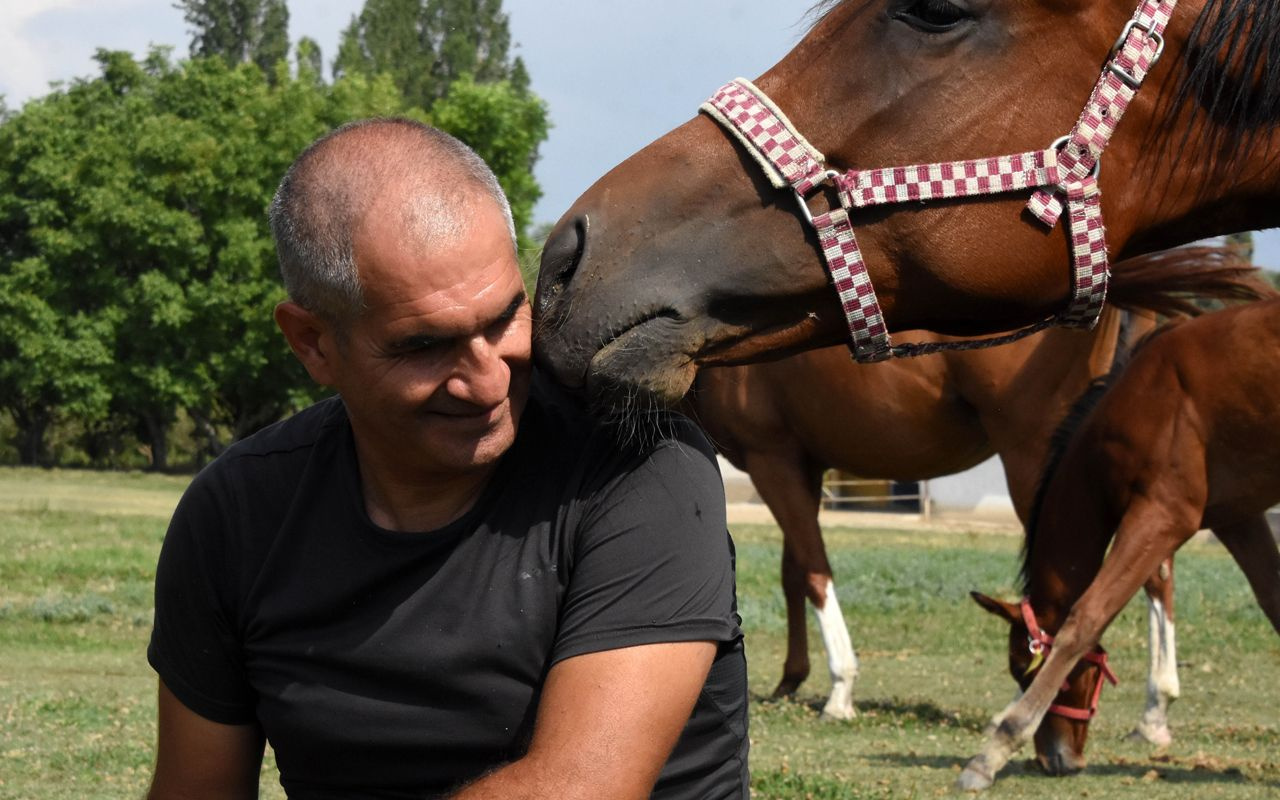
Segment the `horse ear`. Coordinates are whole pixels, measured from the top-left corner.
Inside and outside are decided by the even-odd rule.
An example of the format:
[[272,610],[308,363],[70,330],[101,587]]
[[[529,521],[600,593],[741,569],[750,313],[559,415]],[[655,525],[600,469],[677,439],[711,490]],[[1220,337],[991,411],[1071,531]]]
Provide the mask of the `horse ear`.
[[976,591],[971,591],[970,596],[983,609],[1013,624],[1021,620],[1021,611],[1018,605],[993,598]]

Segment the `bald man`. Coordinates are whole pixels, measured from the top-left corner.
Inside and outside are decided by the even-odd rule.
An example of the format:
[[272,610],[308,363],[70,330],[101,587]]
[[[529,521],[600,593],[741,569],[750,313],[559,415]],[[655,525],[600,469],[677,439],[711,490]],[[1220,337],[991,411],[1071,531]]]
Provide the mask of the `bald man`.
[[746,672],[721,486],[709,443],[682,417],[661,419],[643,445],[620,446],[609,430],[590,425],[578,404],[531,370],[529,306],[519,273],[510,209],[492,173],[474,153],[444,133],[407,120],[381,119],[346,125],[309,146],[284,176],[270,213],[288,300],[277,306],[274,319],[314,381],[337,391],[332,397],[233,446],[197,477],[180,502],[165,539],[157,572],[155,625],[147,657],[160,677],[157,763],[150,798],[256,798],[265,741],[272,744],[284,789],[293,798],[746,798]]

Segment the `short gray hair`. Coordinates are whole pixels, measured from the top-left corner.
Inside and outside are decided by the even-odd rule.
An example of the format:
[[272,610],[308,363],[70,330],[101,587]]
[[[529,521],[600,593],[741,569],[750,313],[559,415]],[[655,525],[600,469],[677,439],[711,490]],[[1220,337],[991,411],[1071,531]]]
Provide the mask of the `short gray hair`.
[[492,170],[470,147],[445,132],[406,118],[373,118],[347,123],[315,141],[296,159],[282,179],[270,207],[269,215],[284,286],[293,302],[331,321],[340,322],[357,317],[363,308],[363,293],[355,261],[354,240],[357,228],[382,187],[390,180],[411,180],[428,198],[410,212],[423,237],[440,237],[460,234],[468,221],[460,216],[470,210],[461,195],[478,190],[496,202],[506,221],[514,251],[516,236],[510,205]]

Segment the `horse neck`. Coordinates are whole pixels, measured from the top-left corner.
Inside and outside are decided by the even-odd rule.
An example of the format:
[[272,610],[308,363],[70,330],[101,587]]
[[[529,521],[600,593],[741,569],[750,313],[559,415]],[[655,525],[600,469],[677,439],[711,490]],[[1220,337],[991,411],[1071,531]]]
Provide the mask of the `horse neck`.
[[1218,235],[1280,226],[1280,136],[1258,140],[1259,152],[1245,164],[1232,167],[1229,171],[1215,170],[1202,155],[1190,150],[1160,163],[1152,163],[1135,174],[1143,177],[1128,183],[1121,192],[1116,206],[1134,211],[1128,224],[1118,218],[1116,228],[1121,236],[1118,256],[1122,258],[1177,246]]
[[1037,515],[1035,530],[1028,533],[1024,589],[1046,628],[1056,630],[1072,606],[1086,590],[1100,569],[1118,521],[1110,511],[1103,490],[1098,484],[1097,473],[1080,453],[1080,448],[1072,447],[1054,472]]
[[[1209,101],[1181,83],[1208,59],[1185,57],[1193,27],[1211,3],[1193,0],[1180,4],[1166,34],[1170,45],[1161,66],[1171,71],[1163,76],[1153,75],[1135,97],[1133,109],[1117,131],[1116,152],[1102,157],[1103,189],[1117,192],[1117,218],[1108,220],[1109,236],[1114,230],[1121,257],[1166,248],[1221,234],[1280,226],[1280,118],[1266,118],[1257,108],[1275,108],[1278,99],[1270,64],[1277,51],[1273,38],[1257,46],[1264,54],[1258,64],[1259,79],[1247,78],[1249,86],[1228,72],[1215,73],[1224,104],[1212,111],[1204,105]],[[1108,185],[1107,166],[1113,154],[1120,164],[1134,164],[1133,170],[1121,169]],[[1236,29],[1231,37],[1241,48],[1242,29]]]
[[1123,312],[1108,306],[1095,330],[1088,332],[1057,328],[1012,345],[950,356],[950,374],[964,400],[974,408],[994,451],[1000,458],[1005,471],[1012,501],[1019,518],[1025,522],[1049,451],[1049,443],[1058,424],[1095,377],[1105,374],[1114,359]]

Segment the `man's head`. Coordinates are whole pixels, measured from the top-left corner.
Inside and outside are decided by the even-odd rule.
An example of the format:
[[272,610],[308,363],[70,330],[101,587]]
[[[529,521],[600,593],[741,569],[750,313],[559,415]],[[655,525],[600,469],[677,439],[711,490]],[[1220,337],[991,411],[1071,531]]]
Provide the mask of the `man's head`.
[[487,468],[510,446],[527,395],[529,375],[529,311],[518,267],[509,207],[492,173],[466,145],[435,129],[407,120],[369,120],[342,127],[311,145],[287,172],[272,204],[271,219],[289,301],[277,307],[276,319],[294,351],[316,381],[338,390],[348,408],[364,468],[393,468],[407,480]]

